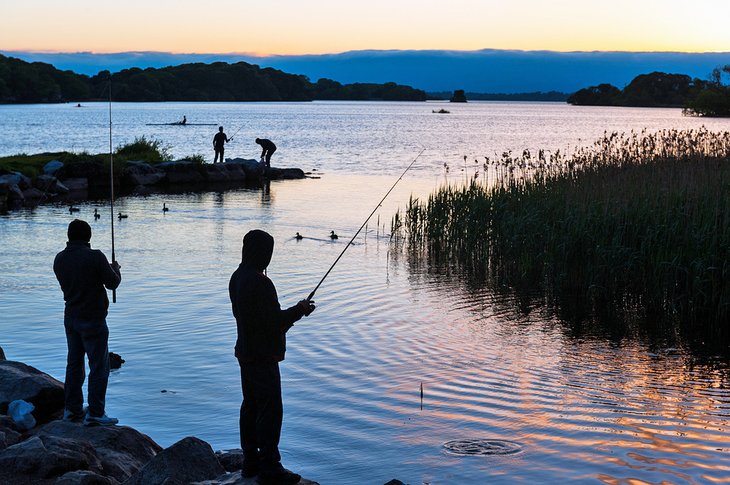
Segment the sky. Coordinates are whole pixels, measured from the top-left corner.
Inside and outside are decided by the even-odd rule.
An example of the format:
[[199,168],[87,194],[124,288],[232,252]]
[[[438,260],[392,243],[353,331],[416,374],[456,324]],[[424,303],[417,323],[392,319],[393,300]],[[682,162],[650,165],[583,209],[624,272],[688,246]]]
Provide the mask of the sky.
[[322,54],[368,49],[447,49],[451,50],[502,49],[571,51],[655,51],[710,52],[730,51],[730,0],[370,0],[366,2],[354,0],[218,0],[211,2],[192,0],[3,0],[0,19],[0,51],[98,52],[159,51],[178,53],[239,53],[262,55]]

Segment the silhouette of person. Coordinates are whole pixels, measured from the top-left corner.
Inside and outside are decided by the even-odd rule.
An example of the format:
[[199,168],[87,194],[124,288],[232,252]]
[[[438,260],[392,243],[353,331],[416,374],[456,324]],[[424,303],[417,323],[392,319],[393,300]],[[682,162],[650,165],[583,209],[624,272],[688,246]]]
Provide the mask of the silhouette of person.
[[[63,293],[65,302],[64,324],[68,350],[64,390],[65,396],[64,421],[83,421],[86,426],[116,424],[118,420],[105,414],[105,399],[109,374],[108,328],[106,322],[109,304],[106,289],[116,289],[121,281],[120,265],[116,262],[110,263],[100,250],[90,249],[91,228],[87,222],[75,218],[68,226],[68,241],[65,249],[56,255],[53,268]],[[88,406],[85,414],[83,408],[83,385],[85,378],[85,353],[89,359]]]
[[180,123],[181,125],[185,125],[187,121],[186,117],[184,114],[183,118]]
[[277,148],[275,144],[271,141],[267,139],[256,138],[255,143],[259,144],[262,148],[261,159],[265,164],[267,168],[270,167],[270,161],[273,154]]
[[243,237],[242,262],[230,278],[229,293],[237,326],[237,338],[235,352],[240,368],[243,399],[240,411],[240,438],[244,456],[243,471],[244,478],[259,475],[259,483],[293,484],[298,482],[301,476],[282,467],[278,448],[283,416],[279,362],[285,359],[286,334],[296,321],[312,313],[315,308],[314,301],[302,300],[290,308],[282,311],[273,282],[263,273],[272,258],[274,238],[262,230],[251,230]]
[[223,131],[223,127],[221,125],[219,128],[219,132],[214,136],[213,141],[214,153],[215,151],[214,163],[216,163],[219,157],[221,164],[224,160],[224,155],[225,143],[230,141],[226,135]]

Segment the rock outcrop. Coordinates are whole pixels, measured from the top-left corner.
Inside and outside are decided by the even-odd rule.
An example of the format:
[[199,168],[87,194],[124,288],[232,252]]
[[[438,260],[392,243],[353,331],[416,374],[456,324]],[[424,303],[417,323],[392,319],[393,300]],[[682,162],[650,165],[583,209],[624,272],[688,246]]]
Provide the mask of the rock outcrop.
[[46,421],[63,410],[64,404],[64,397],[63,384],[52,377],[28,365],[16,361],[2,360],[0,364],[0,414],[6,414],[9,403],[15,400],[22,400],[32,403],[35,407],[33,414],[38,422]]

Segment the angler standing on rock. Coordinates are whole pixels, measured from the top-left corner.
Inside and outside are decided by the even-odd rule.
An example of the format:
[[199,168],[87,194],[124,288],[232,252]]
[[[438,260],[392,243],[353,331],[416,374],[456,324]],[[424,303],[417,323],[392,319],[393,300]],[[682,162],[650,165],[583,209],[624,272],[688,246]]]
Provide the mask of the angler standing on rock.
[[283,467],[280,462],[281,458],[278,448],[283,416],[279,362],[284,360],[286,341],[285,335],[295,322],[315,311],[314,302],[305,299],[285,310],[281,309],[274,284],[264,273],[271,260],[274,244],[274,238],[262,230],[251,230],[243,237],[242,262],[230,278],[229,291],[233,312],[237,325],[237,340],[234,352],[240,365],[243,400],[240,413],[240,437],[244,456],[243,477],[259,476],[259,482],[265,484],[296,484],[301,477]]
[[217,163],[219,157],[222,164],[224,161],[224,157],[225,143],[231,141],[223,131],[223,126],[220,126],[218,133],[214,136],[213,141],[214,152],[215,154],[213,163]]
[[[53,268],[64,295],[65,304],[64,323],[68,349],[67,363],[64,389],[65,395],[64,421],[83,421],[86,426],[115,424],[119,421],[105,414],[105,399],[110,368],[109,363],[107,315],[109,303],[106,289],[115,290],[121,282],[120,265],[115,261],[110,264],[103,252],[90,248],[91,228],[87,222],[75,218],[68,226],[68,241],[65,249],[56,255]],[[84,414],[82,389],[85,378],[85,353],[89,359],[88,408]]]

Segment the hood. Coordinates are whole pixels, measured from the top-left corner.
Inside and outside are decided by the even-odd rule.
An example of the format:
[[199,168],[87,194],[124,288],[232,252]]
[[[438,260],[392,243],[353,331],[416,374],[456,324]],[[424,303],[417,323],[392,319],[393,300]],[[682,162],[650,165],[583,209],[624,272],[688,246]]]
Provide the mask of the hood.
[[272,236],[264,231],[260,230],[251,230],[243,237],[242,258],[242,265],[253,268],[258,271],[262,271],[267,267],[271,260],[273,252],[274,240]]

